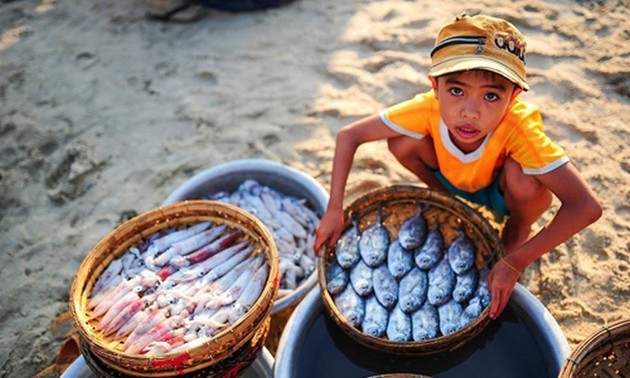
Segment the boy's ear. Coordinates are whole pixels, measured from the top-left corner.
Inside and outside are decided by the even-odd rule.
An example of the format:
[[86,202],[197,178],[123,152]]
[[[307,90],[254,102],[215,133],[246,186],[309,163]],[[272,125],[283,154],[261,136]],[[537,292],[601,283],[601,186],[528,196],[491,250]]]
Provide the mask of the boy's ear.
[[523,92],[523,89],[517,86],[515,86],[515,88],[511,96],[510,101],[511,102],[520,94]]
[[437,78],[436,78],[432,76],[428,76],[428,77],[431,82],[433,89],[434,93],[435,92],[437,98],[438,86]]

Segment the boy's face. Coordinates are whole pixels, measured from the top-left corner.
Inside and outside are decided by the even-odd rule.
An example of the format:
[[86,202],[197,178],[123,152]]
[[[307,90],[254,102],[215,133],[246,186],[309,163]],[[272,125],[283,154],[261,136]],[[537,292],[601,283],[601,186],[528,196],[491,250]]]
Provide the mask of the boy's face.
[[478,70],[476,71],[467,71],[441,76],[436,79],[432,78],[434,89],[440,105],[440,114],[448,129],[452,140],[462,151],[467,153],[475,150],[483,143],[483,139],[498,126],[508,110],[511,102],[521,91],[515,88],[514,84],[500,75]]

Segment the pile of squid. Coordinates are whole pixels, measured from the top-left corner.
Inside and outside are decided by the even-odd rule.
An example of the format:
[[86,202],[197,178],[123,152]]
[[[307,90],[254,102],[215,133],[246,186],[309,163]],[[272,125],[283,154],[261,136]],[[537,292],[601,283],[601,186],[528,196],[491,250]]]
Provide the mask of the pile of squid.
[[419,205],[417,212],[404,220],[397,233],[397,238],[390,240],[389,233],[382,223],[380,208],[376,223],[360,232],[356,221],[341,236],[336,247],[335,256],[326,270],[326,286],[338,310],[353,327],[368,335],[399,342],[421,341],[449,335],[465,327],[479,317],[491,300],[487,282],[488,268],[477,269],[475,265],[475,246],[462,229],[447,247],[438,224],[429,230],[422,209]]
[[267,282],[270,268],[266,257],[242,231],[230,229],[227,225],[201,222],[179,229],[168,229],[156,233],[145,242],[132,247],[110,263],[96,281],[87,303],[88,315],[95,330],[109,340],[118,341],[122,351],[131,354],[161,354],[180,351],[202,344],[243,317],[260,296]]
[[315,232],[320,220],[318,216],[311,208],[307,200],[287,195],[280,192],[253,179],[247,179],[233,192],[223,191],[210,194],[205,198],[231,204],[249,212],[255,216],[266,226],[273,236],[278,251],[280,262],[280,289],[278,297],[282,297],[294,290],[307,278],[313,273],[316,267],[316,257],[313,247]]

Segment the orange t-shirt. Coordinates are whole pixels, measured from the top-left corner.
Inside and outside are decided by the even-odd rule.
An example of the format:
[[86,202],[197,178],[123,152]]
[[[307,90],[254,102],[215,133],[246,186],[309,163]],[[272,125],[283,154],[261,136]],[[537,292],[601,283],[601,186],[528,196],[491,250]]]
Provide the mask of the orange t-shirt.
[[542,121],[538,107],[524,102],[518,97],[513,101],[507,114],[495,130],[488,135],[478,149],[470,153],[464,153],[452,142],[445,124],[441,120],[438,101],[432,90],[383,110],[380,115],[382,121],[395,131],[413,138],[420,139],[427,134],[432,137],[440,171],[449,182],[459,189],[473,193],[487,186],[493,181],[508,156],[520,164],[525,174],[543,174],[563,165],[569,161],[564,150],[550,139],[543,131]]

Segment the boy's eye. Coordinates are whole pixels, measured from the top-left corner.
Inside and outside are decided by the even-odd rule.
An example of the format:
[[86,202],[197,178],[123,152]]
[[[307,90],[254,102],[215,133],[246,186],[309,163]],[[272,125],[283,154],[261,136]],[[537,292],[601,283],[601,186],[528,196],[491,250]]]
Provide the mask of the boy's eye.
[[457,96],[461,96],[463,93],[462,89],[457,87],[452,87],[454,88],[450,88],[449,91],[452,95]]
[[497,94],[493,93],[489,93],[484,96],[484,98],[488,101],[489,101],[493,102],[498,100],[499,98],[499,96]]

